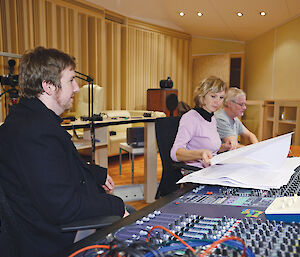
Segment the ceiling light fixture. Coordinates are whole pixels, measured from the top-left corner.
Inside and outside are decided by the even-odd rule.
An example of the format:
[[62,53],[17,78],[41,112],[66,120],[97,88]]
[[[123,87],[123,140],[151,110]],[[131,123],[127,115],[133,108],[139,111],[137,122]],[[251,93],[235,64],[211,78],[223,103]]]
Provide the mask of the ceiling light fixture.
[[204,15],[200,12],[199,12],[196,14],[200,17]]
[[181,12],[178,14],[182,17],[186,14],[183,12]]
[[260,13],[261,16],[265,16],[266,14],[266,12],[262,11]]
[[241,12],[237,12],[236,15],[240,17],[244,16],[243,15],[243,13]]

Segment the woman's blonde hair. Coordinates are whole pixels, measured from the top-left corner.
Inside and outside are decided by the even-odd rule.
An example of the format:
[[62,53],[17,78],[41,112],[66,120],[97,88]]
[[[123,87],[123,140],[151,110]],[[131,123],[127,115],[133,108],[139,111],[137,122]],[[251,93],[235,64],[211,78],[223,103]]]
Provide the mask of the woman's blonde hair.
[[209,76],[209,77],[203,80],[200,84],[200,85],[195,88],[194,93],[194,100],[196,107],[203,107],[204,103],[203,101],[205,96],[208,92],[218,93],[226,90],[226,85],[224,81],[217,77],[213,76]]

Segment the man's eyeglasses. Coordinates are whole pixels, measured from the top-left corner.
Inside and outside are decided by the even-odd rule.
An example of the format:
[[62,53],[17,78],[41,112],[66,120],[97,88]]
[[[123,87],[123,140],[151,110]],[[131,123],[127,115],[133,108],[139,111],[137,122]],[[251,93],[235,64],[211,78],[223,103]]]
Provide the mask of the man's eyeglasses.
[[246,107],[246,103],[238,103],[232,100],[232,102],[240,106],[241,107]]

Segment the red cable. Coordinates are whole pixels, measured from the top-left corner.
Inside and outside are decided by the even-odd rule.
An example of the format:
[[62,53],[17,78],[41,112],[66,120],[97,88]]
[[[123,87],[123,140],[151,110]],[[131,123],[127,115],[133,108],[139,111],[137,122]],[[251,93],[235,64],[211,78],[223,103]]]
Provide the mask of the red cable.
[[148,242],[149,238],[149,233],[155,229],[158,228],[162,229],[166,231],[176,238],[189,249],[194,253],[196,252],[195,249],[194,249],[190,246],[178,236],[166,228],[162,226],[156,225],[158,226],[155,226],[148,231],[146,242]]
[[210,253],[212,249],[216,247],[219,244],[225,241],[232,240],[240,241],[243,245],[243,252],[241,256],[241,257],[245,257],[246,255],[246,246],[244,242],[241,238],[237,237],[229,236],[231,237],[225,237],[218,240],[212,243],[200,256],[201,257],[203,257]]
[[90,249],[99,248],[110,249],[110,246],[106,245],[91,245],[93,246],[88,246],[78,250],[67,257],[73,257],[82,252]]

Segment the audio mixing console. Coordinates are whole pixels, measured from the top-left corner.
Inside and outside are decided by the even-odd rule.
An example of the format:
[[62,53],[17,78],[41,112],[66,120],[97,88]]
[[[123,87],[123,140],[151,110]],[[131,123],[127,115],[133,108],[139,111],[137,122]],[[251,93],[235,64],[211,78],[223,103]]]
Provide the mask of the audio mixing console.
[[[144,214],[129,224],[116,228],[109,236],[99,239],[94,243],[111,246],[110,250],[100,250],[108,256],[127,256],[241,256],[244,249],[240,239],[246,244],[246,256],[276,256],[289,257],[300,256],[300,223],[285,223],[281,221],[271,221],[267,219],[264,212],[273,201],[278,197],[294,195],[299,195],[300,183],[300,176],[299,169],[296,169],[288,184],[279,189],[268,190],[262,190],[202,185],[198,186],[176,198],[164,205]],[[83,255],[79,254],[75,256],[96,256],[96,250],[87,250]],[[184,244],[180,243],[178,237],[185,241],[192,248],[188,249]],[[208,247],[218,240],[225,241],[219,244],[213,245],[212,250]]]

